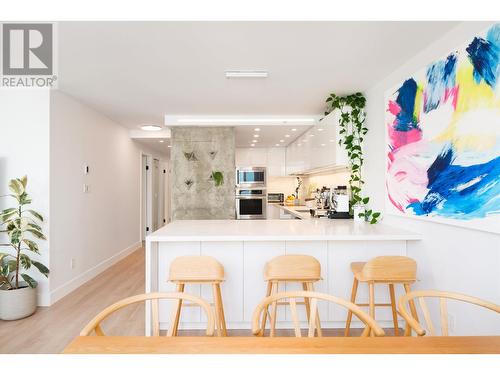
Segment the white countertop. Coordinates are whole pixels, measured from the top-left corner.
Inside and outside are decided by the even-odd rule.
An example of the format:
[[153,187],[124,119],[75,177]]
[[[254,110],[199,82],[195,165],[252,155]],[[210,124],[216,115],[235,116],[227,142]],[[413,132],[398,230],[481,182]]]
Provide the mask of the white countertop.
[[172,222],[147,236],[146,241],[152,242],[165,241],[266,241],[275,240],[279,241],[324,240],[336,241],[383,240],[420,240],[421,236],[415,233],[385,225],[381,223],[372,225],[364,222],[355,222],[351,220],[337,219],[333,220],[325,219],[315,219],[313,220],[180,220]]

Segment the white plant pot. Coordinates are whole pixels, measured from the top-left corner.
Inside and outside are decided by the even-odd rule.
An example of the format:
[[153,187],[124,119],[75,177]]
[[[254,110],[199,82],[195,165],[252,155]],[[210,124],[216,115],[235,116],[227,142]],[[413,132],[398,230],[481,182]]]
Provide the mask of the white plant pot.
[[33,314],[37,308],[37,292],[36,288],[31,288],[23,284],[23,288],[11,290],[0,289],[0,320],[15,320],[27,317]]
[[361,213],[365,213],[366,209],[364,205],[357,204],[353,206],[353,215],[354,221],[358,222],[362,222],[365,221],[365,217],[359,217],[360,212]]

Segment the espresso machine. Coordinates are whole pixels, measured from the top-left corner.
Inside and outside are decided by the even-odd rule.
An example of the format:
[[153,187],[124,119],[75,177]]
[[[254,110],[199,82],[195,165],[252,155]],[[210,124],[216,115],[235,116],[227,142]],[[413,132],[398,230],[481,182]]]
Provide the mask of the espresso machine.
[[349,195],[347,190],[347,186],[344,185],[335,187],[330,189],[331,194],[330,195],[331,202],[330,205],[331,209],[328,214],[328,218],[333,219],[346,219],[353,218],[353,216],[349,214]]

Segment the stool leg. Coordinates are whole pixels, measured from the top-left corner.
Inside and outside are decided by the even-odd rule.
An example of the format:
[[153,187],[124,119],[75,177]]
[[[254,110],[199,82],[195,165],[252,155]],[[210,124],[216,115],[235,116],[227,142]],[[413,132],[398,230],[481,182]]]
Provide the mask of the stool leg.
[[[277,317],[277,303],[275,300],[272,304],[270,330],[270,337],[274,337],[275,333],[275,328]],[[272,285],[272,290],[271,295],[272,295],[279,292],[279,283],[277,282],[273,282]]]
[[220,284],[219,282],[217,285],[217,290],[219,305],[221,321],[222,331],[223,336],[227,336],[227,332],[226,325],[224,309],[223,304],[221,289]]
[[214,308],[216,317],[216,322],[217,334],[218,336],[222,336],[222,328],[220,312],[219,304],[220,304],[219,298],[217,290],[217,284],[213,282],[212,287],[212,291],[214,304]]
[[[268,312],[268,306],[264,309],[261,325],[261,329],[260,336],[264,336],[265,327],[267,322]],[[271,295],[272,289],[272,284],[269,280],[267,284],[266,297],[268,297]]]
[[[171,322],[171,327],[169,331],[167,332],[167,336],[177,336],[179,322],[181,309],[182,305],[182,300],[175,300],[174,305],[173,312]],[[185,284],[181,283],[180,283],[176,285],[176,292],[178,292],[183,293]]]
[[[316,315],[316,320],[315,318],[316,324],[316,328],[318,335],[318,337],[322,337],[322,332],[321,328],[319,312],[317,308]],[[310,291],[314,291],[313,283],[307,283],[309,292]]]
[[[351,295],[351,300],[350,300],[354,305],[355,303],[358,285],[359,284],[358,279],[354,278]],[[352,319],[353,312],[349,309],[346,322],[346,326],[344,336],[349,336],[350,327]]]
[[394,334],[395,336],[399,336],[398,317],[398,316],[396,308],[395,297],[394,284],[388,284],[389,288],[391,303],[392,312],[394,325]]
[[[310,315],[310,309],[309,298],[304,298],[304,302],[306,311],[307,320],[309,323]],[[302,285],[304,291],[307,291],[308,289],[307,283],[305,282],[303,282]]]
[[[414,319],[418,322],[418,317],[415,305],[413,300],[410,300],[409,303],[411,313]],[[411,329],[408,323],[406,323],[405,332],[405,336],[411,336]],[[406,293],[410,293],[411,289],[410,290],[410,285],[406,283],[405,285],[404,283],[404,288]]]
[[[371,282],[369,284],[369,313],[372,318],[375,319],[375,303],[374,288],[374,284],[375,283]],[[374,336],[374,334],[372,330],[370,328],[370,336]]]

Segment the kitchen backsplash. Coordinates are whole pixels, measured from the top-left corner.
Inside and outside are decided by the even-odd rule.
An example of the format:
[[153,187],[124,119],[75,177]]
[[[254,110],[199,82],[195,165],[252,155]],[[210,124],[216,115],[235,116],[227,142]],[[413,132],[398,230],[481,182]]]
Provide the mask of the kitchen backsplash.
[[[334,173],[324,173],[305,176],[302,176],[303,183],[298,197],[302,200],[306,198],[307,192],[309,185],[317,186],[315,187],[320,189],[323,185],[327,187],[341,185],[348,185],[349,176],[349,172],[338,172]],[[268,177],[267,190],[271,193],[284,193],[286,198],[287,195],[294,194],[297,184],[296,177]]]

